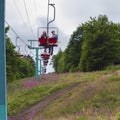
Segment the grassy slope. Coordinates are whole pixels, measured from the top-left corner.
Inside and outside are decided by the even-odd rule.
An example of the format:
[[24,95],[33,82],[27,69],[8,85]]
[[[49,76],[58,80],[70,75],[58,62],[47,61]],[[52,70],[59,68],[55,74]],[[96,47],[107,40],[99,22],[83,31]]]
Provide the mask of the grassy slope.
[[66,94],[64,95],[59,99],[50,104],[44,111],[36,116],[35,119],[38,120],[41,116],[45,118],[45,120],[47,119],[64,120],[110,120],[108,119],[116,120],[120,119],[120,115],[119,117],[120,111],[120,71],[110,70],[106,71],[104,71],[88,73],[70,73],[58,75],[54,74],[47,75],[42,77],[35,86],[37,87],[29,87],[25,86],[24,81],[16,82],[9,85],[8,90],[8,102],[9,114],[12,114],[18,111],[23,108],[28,106],[38,101],[44,97],[54,92],[66,87],[75,83],[80,83],[78,82],[86,81],[84,85],[82,86],[78,86],[72,89]]

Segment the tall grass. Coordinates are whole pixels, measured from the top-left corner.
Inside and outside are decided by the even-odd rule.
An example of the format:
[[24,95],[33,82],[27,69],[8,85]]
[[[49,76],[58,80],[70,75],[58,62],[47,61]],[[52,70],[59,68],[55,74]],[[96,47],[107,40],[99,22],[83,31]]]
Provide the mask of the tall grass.
[[[53,103],[48,106],[44,111],[45,120],[53,119],[58,120],[61,118],[67,120],[112,120],[118,120],[120,117],[119,118],[120,106],[120,74],[110,73],[112,72],[106,71],[102,71],[100,72],[84,73],[70,74],[70,76],[69,78],[69,73],[67,77],[63,77],[64,75],[62,77],[62,81],[72,81],[81,81],[83,80],[88,82],[82,86],[81,85],[76,87],[75,88],[70,90],[67,94],[62,96],[61,98],[57,100]],[[42,114],[40,113],[37,117]]]
[[58,74],[60,75],[54,74],[49,74],[41,77],[37,82],[35,81],[31,81],[31,80],[19,82],[12,83],[8,85],[8,111],[9,115],[15,114],[17,112],[39,101],[45,97],[59,90],[72,85],[76,83],[76,84],[80,84],[78,86],[74,87],[67,92],[67,93],[62,95],[62,97],[53,102],[48,106],[45,108],[43,112],[36,115],[31,114],[31,120],[37,120],[41,119],[50,120],[120,120],[120,74],[119,70],[115,68],[114,70],[112,69],[108,69],[104,71],[95,72],[79,73],[72,73]]

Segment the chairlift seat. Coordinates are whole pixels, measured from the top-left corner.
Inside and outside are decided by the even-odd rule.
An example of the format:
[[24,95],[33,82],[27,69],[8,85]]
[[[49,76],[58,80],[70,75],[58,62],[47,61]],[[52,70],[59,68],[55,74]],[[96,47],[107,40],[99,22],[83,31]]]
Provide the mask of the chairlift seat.
[[48,59],[50,58],[50,54],[48,53],[42,53],[41,56],[41,58]]
[[48,63],[48,60],[43,60],[44,63]]
[[39,38],[39,46],[46,46],[47,44],[47,39],[43,38]]
[[57,41],[57,39],[55,38],[49,38],[48,41],[49,41],[49,45],[52,46],[58,46]]
[[48,63],[43,63],[44,66],[47,66]]
[[20,54],[16,54],[17,57],[24,57],[24,55]]
[[44,73],[46,73],[46,68],[44,68]]
[[44,60],[43,62],[44,66],[47,66],[48,62],[48,60]]

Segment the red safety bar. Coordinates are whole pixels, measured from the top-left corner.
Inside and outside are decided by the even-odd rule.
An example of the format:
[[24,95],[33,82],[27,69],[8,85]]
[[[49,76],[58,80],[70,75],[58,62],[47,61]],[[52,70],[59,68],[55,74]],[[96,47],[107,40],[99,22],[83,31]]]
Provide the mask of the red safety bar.
[[41,56],[41,58],[49,59],[50,58],[50,54],[48,53],[42,53]]

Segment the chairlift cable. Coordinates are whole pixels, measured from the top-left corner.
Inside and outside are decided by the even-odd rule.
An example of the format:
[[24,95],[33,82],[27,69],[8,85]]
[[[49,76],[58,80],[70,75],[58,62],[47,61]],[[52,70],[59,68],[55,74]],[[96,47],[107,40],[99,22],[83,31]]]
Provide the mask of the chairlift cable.
[[13,0],[15,6],[19,14],[23,21],[24,25],[26,25],[26,27],[29,31],[29,29],[26,23],[25,22],[24,18],[19,9],[15,0]]
[[37,13],[36,1],[37,0],[34,0],[34,7],[36,18],[36,20],[38,16]]
[[5,20],[6,24],[10,27],[11,31],[18,37],[19,37],[19,38],[24,44],[28,46],[28,44],[17,34],[15,30],[11,27],[9,23]]
[[28,12],[25,0],[23,0],[26,13],[29,24],[30,25],[31,31],[34,35],[35,39],[37,37],[35,35],[32,27],[31,24]]

